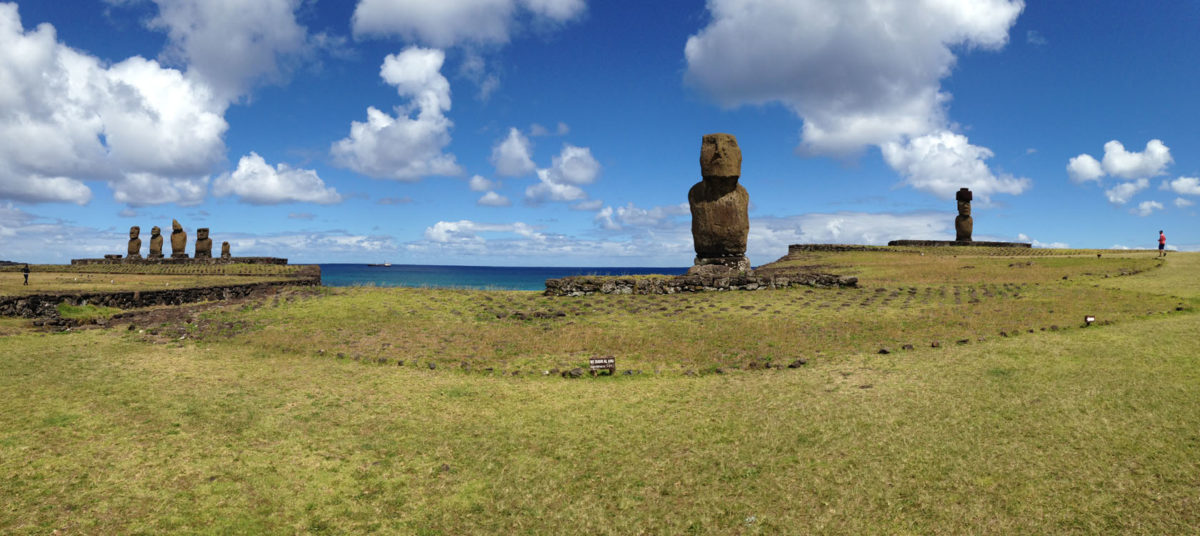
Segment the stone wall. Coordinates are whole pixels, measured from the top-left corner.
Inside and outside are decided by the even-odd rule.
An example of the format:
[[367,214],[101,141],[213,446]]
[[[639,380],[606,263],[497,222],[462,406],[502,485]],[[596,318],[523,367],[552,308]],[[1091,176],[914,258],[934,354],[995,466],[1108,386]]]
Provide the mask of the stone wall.
[[859,245],[845,244],[791,244],[788,249],[789,255],[805,252],[840,252],[861,251],[884,252],[889,250],[882,246]]
[[320,276],[316,278],[305,278],[227,286],[143,291],[67,294],[42,294],[0,297],[0,316],[10,316],[32,318],[57,317],[57,305],[64,302],[73,306],[90,305],[125,309],[231,299],[245,297],[274,287],[287,286],[320,286]]
[[1008,242],[972,241],[947,241],[925,240],[893,240],[888,243],[889,246],[931,247],[942,247],[946,246],[967,247],[998,247],[1021,248],[1032,248],[1031,243]]
[[150,258],[133,259],[123,258],[110,259],[106,258],[96,259],[72,259],[71,264],[76,265],[107,264],[152,265],[197,264],[260,264],[287,265],[289,261],[285,258],[265,257],[232,257],[227,259],[223,258],[173,258],[167,257],[150,259]]
[[544,294],[548,296],[578,296],[596,294],[671,294],[687,292],[702,292],[736,290],[762,290],[784,288],[795,286],[830,287],[857,287],[857,278],[836,276],[831,274],[801,273],[762,275],[744,273],[729,277],[708,277],[697,275],[687,275],[671,277],[642,277],[578,276],[547,280]]

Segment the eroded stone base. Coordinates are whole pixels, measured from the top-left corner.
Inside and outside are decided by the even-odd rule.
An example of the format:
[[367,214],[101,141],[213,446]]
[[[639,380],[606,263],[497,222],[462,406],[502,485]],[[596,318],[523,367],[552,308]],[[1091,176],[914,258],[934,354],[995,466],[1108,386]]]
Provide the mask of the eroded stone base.
[[1006,242],[984,241],[947,241],[925,240],[893,240],[888,243],[889,246],[931,247],[944,246],[951,246],[998,247],[1027,248],[1032,248],[1032,243]]
[[723,268],[735,272],[747,272],[751,270],[750,260],[744,256],[724,257],[710,257],[708,258],[696,257],[694,265],[688,272],[689,275],[702,274],[718,275],[724,273]]

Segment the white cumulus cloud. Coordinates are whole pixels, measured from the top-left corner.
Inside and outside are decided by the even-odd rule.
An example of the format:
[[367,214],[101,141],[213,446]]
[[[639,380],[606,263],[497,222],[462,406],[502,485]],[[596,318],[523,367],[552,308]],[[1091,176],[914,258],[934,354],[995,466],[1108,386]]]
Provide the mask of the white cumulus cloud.
[[273,168],[258,154],[252,152],[241,158],[235,171],[221,175],[214,181],[213,190],[215,196],[237,195],[242,201],[252,204],[264,205],[294,202],[308,202],[322,204],[334,204],[342,201],[342,197],[333,187],[328,187],[314,170],[294,169],[282,163]]
[[1174,205],[1179,208],[1184,208],[1189,207],[1195,205],[1195,202],[1181,197],[1174,199]]
[[1200,195],[1200,178],[1190,177],[1180,177],[1170,181],[1164,181],[1162,189],[1169,190],[1181,195]]
[[1008,31],[1025,5],[1022,0],[975,0],[954,2],[933,0],[709,0],[710,23],[686,42],[687,80],[728,106],[781,102],[803,119],[802,150],[812,154],[849,154],[865,147],[922,135],[946,127],[944,105],[950,96],[940,90],[940,80],[949,75],[956,60],[955,51],[968,47],[998,49],[1008,42]]
[[952,198],[958,189],[964,187],[970,188],[974,194],[986,199],[995,193],[1020,194],[1030,186],[1030,179],[1004,175],[997,177],[984,162],[994,155],[990,150],[970,144],[966,136],[946,131],[941,131],[933,134],[911,138],[905,143],[887,142],[880,147],[886,163],[905,177],[905,183],[917,190],[928,192],[945,199]]
[[350,136],[334,143],[331,148],[331,154],[337,164],[368,176],[406,181],[414,181],[428,175],[459,175],[462,171],[454,155],[442,152],[451,140],[449,131],[453,123],[444,115],[451,107],[449,82],[440,72],[445,56],[442,50],[410,47],[400,53],[387,56],[381,68],[381,77],[396,88],[400,96],[410,98],[408,105],[396,108],[397,116],[392,116],[373,107],[368,107],[366,123],[352,122]]
[[1105,192],[1107,197],[1110,202],[1118,205],[1122,205],[1128,202],[1139,192],[1149,187],[1149,180],[1144,178],[1135,181],[1123,182],[1110,189]]
[[163,57],[188,66],[188,74],[197,76],[215,90],[220,98],[231,101],[245,94],[256,83],[281,79],[284,71],[280,59],[296,58],[309,50],[307,30],[296,22],[295,11],[301,5],[301,0],[255,0],[250,2],[235,0],[153,0],[159,9],[159,14],[146,23],[151,28],[165,31],[169,39]]
[[587,194],[580,186],[593,183],[600,175],[601,165],[592,155],[590,149],[569,144],[565,144],[559,155],[553,157],[551,167],[537,170],[538,183],[526,188],[526,201],[536,204],[547,201],[562,202],[582,201],[587,199]]
[[393,35],[438,47],[449,47],[462,44],[503,44],[508,42],[512,33],[522,19],[532,18],[535,23],[562,24],[579,18],[586,10],[585,0],[360,0],[353,15],[352,23],[355,35]]
[[468,184],[470,191],[481,192],[491,190],[498,187],[498,183],[479,175],[474,175],[469,179]]
[[1144,201],[1139,203],[1137,207],[1130,212],[1134,214],[1143,217],[1150,216],[1154,211],[1161,210],[1165,207],[1160,203],[1156,201]]
[[1079,183],[1090,181],[1094,181],[1099,182],[1101,178],[1105,175],[1100,162],[1093,157],[1087,154],[1082,154],[1069,160],[1067,168],[1070,179],[1074,182]]
[[30,31],[23,30],[16,4],[0,2],[0,197],[29,202],[70,202],[85,205],[92,196],[85,180],[107,180],[119,201],[142,205],[202,199],[208,174],[223,157],[225,148],[222,137],[228,126],[223,117],[226,105],[207,85],[180,72],[136,56],[109,66],[99,59],[58,43],[54,27],[45,23]]
[[481,223],[468,220],[461,220],[456,222],[440,221],[425,229],[424,236],[427,240],[444,243],[449,242],[478,242],[483,240],[481,233],[495,233],[514,234],[526,238],[537,238],[543,236],[532,226],[522,222],[495,224]]
[[1104,145],[1105,153],[1102,162],[1103,168],[1107,174],[1127,179],[1147,178],[1163,174],[1167,166],[1173,162],[1169,148],[1157,139],[1152,139],[1147,144],[1143,152],[1128,152],[1120,141],[1112,140]]
[[477,201],[477,204],[481,206],[496,207],[504,207],[511,206],[511,202],[508,198],[493,191],[489,191]]
[[531,156],[532,148],[532,142],[516,128],[510,128],[508,136],[493,147],[490,161],[495,168],[498,175],[513,177],[523,176],[533,172],[536,168]]
[[676,217],[689,214],[690,210],[687,202],[676,205],[657,206],[649,209],[640,208],[629,202],[625,206],[615,207],[603,207],[594,217],[594,222],[601,227],[608,230],[618,230],[628,227],[648,228],[653,227],[667,227],[675,225]]

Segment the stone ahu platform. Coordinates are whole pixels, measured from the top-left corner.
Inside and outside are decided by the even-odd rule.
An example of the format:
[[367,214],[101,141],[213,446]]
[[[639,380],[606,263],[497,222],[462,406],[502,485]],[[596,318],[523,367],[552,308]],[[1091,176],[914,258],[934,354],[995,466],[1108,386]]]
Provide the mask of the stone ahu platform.
[[71,265],[116,264],[147,265],[206,264],[210,265],[231,264],[256,264],[287,265],[289,261],[285,258],[267,257],[194,258],[173,258],[169,257],[132,259],[115,256],[110,258],[92,259],[72,259]]
[[930,247],[950,246],[965,247],[997,247],[1020,248],[1032,248],[1032,243],[1008,242],[984,241],[946,241],[924,240],[893,240],[888,243],[889,246]]
[[789,269],[764,267],[757,270],[743,272],[733,271],[722,273],[715,269],[707,273],[673,276],[577,276],[546,280],[545,296],[580,296],[598,294],[622,294],[653,295],[740,290],[752,291],[787,288],[797,286],[824,287],[857,287],[857,278]]

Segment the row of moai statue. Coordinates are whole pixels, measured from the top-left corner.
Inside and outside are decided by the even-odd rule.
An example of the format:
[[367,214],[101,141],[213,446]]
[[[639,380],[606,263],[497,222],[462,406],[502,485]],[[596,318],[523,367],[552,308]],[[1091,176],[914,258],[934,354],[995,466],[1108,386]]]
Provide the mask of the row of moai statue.
[[[187,239],[187,234],[177,220],[173,220],[172,224],[171,245],[171,259],[185,259],[189,258],[186,251]],[[207,258],[212,258],[212,241],[209,237],[209,228],[198,228],[194,258],[198,259]],[[148,259],[160,259],[165,257],[162,252],[163,242],[160,227],[154,226],[151,231]],[[132,226],[129,239],[126,259],[142,259],[141,252],[140,226]],[[225,259],[231,259],[230,245],[227,241],[222,243],[220,258]]]

